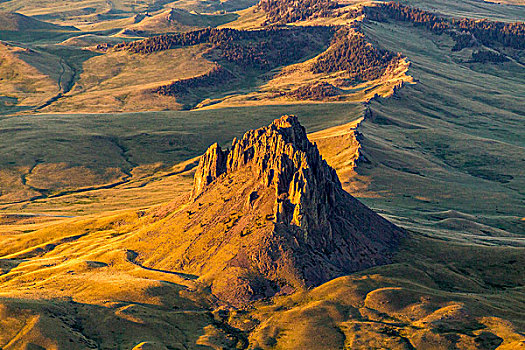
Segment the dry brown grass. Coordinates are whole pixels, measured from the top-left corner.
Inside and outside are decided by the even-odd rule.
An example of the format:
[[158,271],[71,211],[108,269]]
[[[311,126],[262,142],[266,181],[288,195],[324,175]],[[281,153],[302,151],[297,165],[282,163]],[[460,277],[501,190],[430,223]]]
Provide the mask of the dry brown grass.
[[60,84],[61,80],[67,81],[71,74],[65,66],[61,65],[60,59],[55,56],[41,52],[37,52],[8,44],[0,43],[0,90],[2,97],[0,101],[0,111],[3,106],[17,105],[23,107],[34,107],[42,104],[60,92],[62,88]]
[[[163,134],[179,125],[186,131],[207,136],[204,142],[225,141],[282,113],[284,109],[256,106],[273,101],[258,92],[232,97],[206,108],[236,104],[250,106],[240,118],[233,109],[181,114],[107,115],[116,121],[83,114],[72,122],[71,116],[2,118],[2,132],[11,137],[2,149],[0,237],[0,345],[3,349],[36,348],[82,349],[89,348],[181,348],[198,349],[243,346],[245,336],[253,347],[265,349],[371,349],[519,349],[525,344],[523,315],[524,303],[523,216],[518,211],[522,202],[522,124],[518,116],[523,71],[511,63],[499,66],[474,66],[463,63],[466,53],[450,54],[451,40],[393,23],[367,26],[366,33],[386,48],[405,53],[413,66],[352,92],[351,100],[367,100],[376,93],[387,97],[403,75],[412,74],[419,83],[403,88],[395,99],[372,101],[373,116],[361,123],[362,143],[355,142],[355,123],[346,123],[363,111],[354,105],[332,104],[323,106],[291,103],[285,109],[308,114],[310,125],[320,131],[310,135],[329,163],[337,169],[345,187],[400,224],[416,231],[402,246],[394,264],[335,279],[314,289],[254,304],[247,310],[225,310],[207,288],[207,279],[222,275],[228,287],[223,261],[231,253],[226,246],[206,267],[195,260],[190,271],[179,271],[172,260],[185,248],[177,244],[193,233],[196,244],[187,251],[205,261],[211,255],[195,224],[202,221],[217,241],[237,228],[212,224],[234,195],[225,188],[207,202],[218,215],[202,214],[198,206],[185,207],[191,179],[191,162],[179,163],[198,154],[197,137],[180,137],[182,145],[192,145],[168,162],[152,154],[152,150],[165,150]],[[87,73],[78,82],[90,88],[80,92],[73,108],[83,108],[82,103],[100,103],[106,108],[137,108],[140,85],[133,82],[149,69],[133,58],[109,54],[86,62]],[[125,162],[113,143],[102,150],[132,174],[129,181],[112,188],[99,188],[30,201],[38,192],[26,184],[54,191],[114,181],[122,175],[107,158],[98,157],[99,170],[69,165],[74,160],[83,164],[92,162],[80,146],[92,149],[93,145],[78,136],[87,134],[76,124],[79,120],[94,133],[104,130],[127,140],[135,167]],[[25,79],[21,85],[47,87],[28,94],[14,84],[0,83],[0,88],[16,92],[29,106],[45,100],[48,91],[58,91],[56,58],[49,71],[40,68],[41,60],[10,51],[3,72],[18,70]],[[300,65],[283,69],[283,76],[270,80],[268,87],[301,84],[316,77],[305,75]],[[468,1],[458,3],[422,1],[423,6],[449,7],[454,15],[476,7],[483,16],[489,5]],[[247,10],[234,25],[250,27],[261,20],[260,15]],[[61,1],[48,9],[26,9],[41,14],[73,8]],[[73,218],[19,215],[33,212],[79,216]],[[122,70],[105,76],[112,59],[122,64]],[[163,137],[149,139],[136,136],[161,129]],[[135,250],[147,252],[139,261],[153,270],[133,263]],[[42,150],[53,150],[43,154],[45,162],[35,166],[35,155]],[[501,7],[494,8],[494,16],[513,17]],[[170,80],[161,71],[152,73],[156,82]],[[359,152],[370,160],[354,168]],[[42,139],[46,132],[59,134],[58,140]],[[124,95],[136,96],[123,102],[110,99]],[[145,101],[156,108],[167,102]],[[32,170],[25,185],[20,177]]]
[[109,53],[89,59],[83,65],[83,72],[71,91],[54,104],[45,109],[46,111],[105,112],[148,110],[157,110],[180,109],[180,104],[173,98],[154,94],[150,91],[159,86],[168,84],[175,80],[188,78],[205,73],[213,67],[213,63],[209,61],[202,56],[207,47],[200,45],[194,47],[170,50],[146,55],[132,54],[122,51]]

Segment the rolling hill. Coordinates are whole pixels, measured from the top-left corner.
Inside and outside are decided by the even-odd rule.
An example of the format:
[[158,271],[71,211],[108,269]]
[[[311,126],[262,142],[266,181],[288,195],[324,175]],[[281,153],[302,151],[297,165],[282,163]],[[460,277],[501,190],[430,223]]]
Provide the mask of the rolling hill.
[[1,73],[0,88],[1,99],[0,110],[15,111],[20,108],[35,108],[43,104],[60,92],[62,88],[72,76],[70,69],[64,64],[60,58],[45,52],[32,50],[33,49],[8,44],[0,43],[0,69]]
[[79,30],[75,28],[68,26],[62,26],[51,23],[45,22],[19,13],[13,12],[0,12],[0,31],[64,31]]
[[186,31],[209,27],[215,27],[232,21],[236,19],[238,16],[232,13],[222,14],[201,14],[177,8],[172,8],[168,10],[152,16],[146,17],[134,24],[129,26],[125,29],[137,33],[151,33],[155,34],[167,32],[177,32]]

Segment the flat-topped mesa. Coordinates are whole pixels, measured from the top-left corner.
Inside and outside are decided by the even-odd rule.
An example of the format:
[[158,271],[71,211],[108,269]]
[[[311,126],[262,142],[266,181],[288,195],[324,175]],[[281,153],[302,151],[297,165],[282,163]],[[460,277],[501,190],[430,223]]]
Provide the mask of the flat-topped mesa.
[[232,144],[231,150],[222,150],[219,145],[215,144],[210,147],[202,157],[195,175],[192,198],[197,198],[206,188],[210,184],[223,174],[233,172],[243,167],[250,167],[256,177],[267,187],[274,187],[276,192],[276,200],[274,213],[276,222],[291,224],[298,226],[306,230],[318,228],[326,223],[330,208],[334,206],[336,201],[336,191],[342,190],[339,180],[335,171],[322,159],[316,146],[308,140],[305,129],[300,124],[296,116],[282,116],[267,127],[249,131],[239,140],[235,139]]

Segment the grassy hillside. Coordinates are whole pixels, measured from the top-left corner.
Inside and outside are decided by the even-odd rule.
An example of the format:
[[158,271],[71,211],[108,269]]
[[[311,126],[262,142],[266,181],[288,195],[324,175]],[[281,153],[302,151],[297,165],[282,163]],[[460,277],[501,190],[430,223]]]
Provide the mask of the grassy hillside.
[[487,1],[467,0],[458,1],[442,0],[435,1],[425,0],[401,0],[400,3],[454,17],[485,18],[501,21],[510,21],[508,22],[522,21],[525,16],[525,6],[512,6],[498,4],[496,1],[492,2]]
[[[520,249],[457,244],[413,235],[403,244],[394,264],[372,269],[333,280],[314,289],[257,303],[247,310],[234,310],[219,302],[203,288],[199,276],[150,268],[135,262],[134,241],[137,232],[153,230],[183,208],[176,202],[150,211],[127,212],[94,219],[68,219],[61,225],[13,236],[3,234],[2,239],[13,243],[2,248],[0,297],[4,326],[1,333],[3,344],[11,345],[34,343],[70,348],[69,339],[80,348],[130,348],[143,342],[165,346],[196,349],[221,346],[271,349],[275,347],[325,349],[344,347],[363,349],[375,348],[406,349],[418,348],[443,349],[454,347],[462,349],[516,349],[523,341],[523,320],[518,310],[523,307],[523,256]],[[20,328],[27,330],[14,338]]]
[[0,12],[0,31],[36,31],[51,30],[55,31],[60,30],[73,30],[76,28],[70,27],[65,27],[42,21],[14,12]]
[[[28,330],[15,339],[20,344],[39,342],[65,348],[64,339],[73,339],[74,344],[87,344],[91,347],[129,347],[146,342],[154,344],[192,348],[225,346],[270,349],[274,347],[328,349],[343,347],[362,349],[376,348],[407,349],[417,348],[446,349],[453,347],[462,349],[515,348],[524,341],[521,316],[524,266],[522,248],[460,244],[441,239],[431,239],[416,233],[410,234],[401,246],[394,263],[336,279],[311,290],[298,290],[294,294],[256,303],[247,309],[235,309],[216,299],[208,290],[206,278],[169,267],[170,254],[161,254],[163,268],[151,267],[154,262],[137,259],[137,252],[170,248],[169,244],[181,239],[181,226],[185,227],[201,207],[197,202],[187,207],[185,198],[146,210],[135,210],[89,217],[63,219],[61,224],[41,223],[27,226],[24,232],[4,231],[0,233],[2,240],[10,243],[2,247],[0,295],[5,327],[1,333],[5,344],[22,327]],[[171,332],[157,332],[163,322],[169,322]],[[171,238],[159,248],[154,247],[167,234]],[[228,226],[210,227],[218,234]],[[156,239],[143,239],[152,233]],[[232,217],[232,228],[239,224]]]
[[111,27],[115,27],[122,23],[133,24],[135,14],[144,17],[145,13],[156,15],[170,8],[175,7],[189,11],[197,11],[201,13],[213,13],[219,11],[231,12],[243,9],[255,5],[255,0],[234,0],[217,2],[213,1],[180,1],[174,2],[158,0],[146,0],[142,1],[124,0],[115,1],[87,0],[80,1],[62,0],[58,1],[40,0],[28,2],[23,0],[8,0],[0,3],[0,11],[17,12],[27,16],[32,16],[45,21],[77,26],[84,28],[106,22]]
[[189,49],[171,50],[152,54],[145,57],[124,52],[113,52],[91,58],[82,64],[82,70],[77,81],[71,90],[56,102],[43,111],[63,112],[67,111],[82,112],[104,112],[127,111],[180,109],[181,105],[174,99],[165,98],[151,93],[152,90],[160,85],[168,84],[174,80],[189,78],[203,73],[213,68],[213,63],[203,57],[203,52],[208,48],[201,46],[197,46]]
[[[51,112],[112,112],[201,108],[216,108],[325,101],[338,102],[353,102],[366,101],[376,95],[389,96],[395,88],[411,80],[405,73],[409,63],[401,56],[367,44],[359,30],[327,26],[349,25],[359,17],[359,8],[345,5],[329,22],[302,20],[293,27],[263,28],[253,31],[233,30],[226,24],[248,13],[243,10],[241,15],[231,13],[217,14],[198,14],[175,8],[131,15],[114,11],[93,21],[78,25],[81,31],[59,31],[48,29],[38,32],[9,31],[0,32],[0,38],[25,42],[23,46],[40,52],[44,51],[56,56],[68,74],[60,81],[61,89],[42,103],[33,107],[34,111]],[[224,73],[213,80],[214,68]],[[13,107],[22,107],[17,100],[10,100]],[[157,36],[166,32],[188,32]],[[143,36],[153,36],[142,40],[136,40]],[[209,29],[223,24],[221,29]],[[37,68],[54,69],[41,65]],[[234,22],[231,27],[239,26]]]
[[[521,332],[523,319],[514,311],[522,306],[521,292],[524,280],[518,275],[523,272],[523,261],[518,262],[519,250],[458,245],[413,237],[398,258],[399,262],[389,266],[377,268],[358,274],[334,280],[310,291],[289,297],[284,297],[266,305],[261,305],[246,315],[241,315],[237,325],[258,323],[258,327],[250,335],[250,342],[263,349],[271,349],[277,346],[284,348],[330,349],[339,348],[366,349],[451,349],[508,349],[519,348],[525,338]],[[483,262],[471,260],[472,253],[482,255],[487,258]],[[478,271],[489,269],[485,263],[490,264],[491,278]],[[500,279],[501,274],[509,277],[505,282]],[[504,292],[501,286],[503,282],[507,285]],[[508,266],[521,266],[518,270]]]
[[412,63],[409,73],[417,83],[400,90],[393,99],[380,99],[370,104],[372,114],[359,130],[364,134],[363,147],[370,162],[360,167],[360,174],[371,177],[370,191],[378,195],[378,200],[369,199],[368,203],[386,210],[390,215],[408,217],[416,226],[423,213],[453,210],[472,215],[467,219],[445,215],[429,222],[424,231],[439,232],[461,231],[469,240],[474,233],[481,240],[491,241],[499,228],[522,234],[524,229],[520,211],[523,201],[524,180],[522,175],[524,147],[522,140],[521,106],[525,97],[523,67],[515,61],[499,64],[466,63],[471,50],[465,49],[456,53],[451,53],[452,41],[447,35],[439,36],[397,23],[373,23],[366,24],[366,34],[386,47],[404,52]]
[[204,14],[192,13],[182,9],[173,8],[153,16],[147,17],[135,24],[131,25],[126,28],[127,30],[149,33],[156,33],[173,32],[186,31],[198,28],[215,27],[233,21],[239,16],[233,13],[221,14]]
[[[14,215],[3,215],[0,237],[5,244],[0,249],[0,298],[5,326],[1,334],[6,345],[39,343],[63,348],[65,339],[72,339],[72,344],[93,347],[129,347],[146,343],[192,348],[208,347],[300,348],[331,349],[340,347],[409,349],[414,348],[465,349],[514,348],[523,342],[521,314],[515,310],[522,307],[524,261],[521,247],[488,246],[472,241],[460,244],[442,234],[438,239],[412,232],[403,241],[393,263],[336,279],[311,290],[296,290],[293,294],[255,303],[246,309],[234,309],[209,290],[210,268],[225,280],[231,276],[209,266],[201,271],[202,265],[195,256],[220,251],[228,256],[237,252],[229,245],[222,245],[219,237],[226,235],[242,240],[237,234],[247,223],[233,213],[225,224],[201,226],[203,220],[227,219],[221,209],[244,204],[228,187],[234,185],[233,178],[225,177],[215,189],[224,192],[220,198],[229,204],[209,200],[210,192],[191,203],[172,187],[172,201],[160,206],[73,218],[62,218],[54,222]],[[204,243],[218,248],[209,250],[195,247],[178,244],[187,240],[186,229],[197,235],[209,229],[216,238]],[[327,124],[311,138],[320,141],[335,137],[341,143],[346,125],[328,128]],[[175,328],[169,333],[156,331],[164,321]],[[191,269],[181,270],[173,259],[182,259]],[[260,217],[249,225],[264,226],[265,219]],[[248,185],[254,179],[245,179],[240,185]],[[27,330],[15,337],[21,327]],[[178,324],[190,320],[191,326]]]
[[72,73],[68,66],[58,57],[42,51],[37,51],[27,48],[6,44],[0,43],[0,73],[1,77],[0,82],[0,113],[12,110],[22,109],[35,108],[43,104],[61,91],[63,87],[72,77]]

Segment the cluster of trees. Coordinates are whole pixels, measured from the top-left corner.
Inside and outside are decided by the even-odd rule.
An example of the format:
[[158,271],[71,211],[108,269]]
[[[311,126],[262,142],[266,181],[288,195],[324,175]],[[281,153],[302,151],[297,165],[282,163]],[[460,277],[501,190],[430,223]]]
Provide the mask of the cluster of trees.
[[364,36],[360,33],[352,31],[350,28],[343,27],[335,34],[329,49],[318,58],[313,64],[311,69],[315,73],[330,73],[338,71],[345,71],[356,81],[366,81],[379,78],[384,72],[389,64],[399,56],[389,51],[376,48],[365,41]]
[[125,43],[124,42],[114,46],[114,50],[123,50],[136,53],[146,54],[180,47],[191,46],[199,44],[230,39],[231,40],[237,40],[241,37],[246,37],[248,33],[231,29],[224,29],[207,28],[203,29],[182,33],[169,34],[151,37],[141,40]]
[[231,80],[235,78],[234,74],[217,64],[212,70],[202,75],[186,79],[175,81],[167,85],[161,86],[153,90],[153,93],[169,96],[180,96],[188,93],[192,89],[211,87]]
[[478,43],[476,39],[471,33],[467,32],[450,32],[451,36],[454,40],[455,41],[455,45],[453,46],[452,51],[460,51],[465,48],[477,46]]
[[472,34],[485,45],[498,44],[516,49],[525,49],[525,22],[504,23],[486,20],[477,20],[464,18],[459,20],[452,20],[452,24],[457,28],[464,31],[468,31]]
[[508,61],[508,58],[504,55],[501,54],[497,52],[486,50],[478,50],[480,51],[473,52],[472,55],[471,61],[473,62],[488,63],[490,62],[495,63],[499,63]]
[[326,98],[335,96],[339,95],[339,89],[332,85],[326,82],[320,82],[322,83],[315,84],[305,85],[285,94],[285,96],[292,97],[299,100],[325,100]]
[[266,20],[265,24],[285,24],[317,17],[328,17],[332,10],[339,6],[336,1],[330,0],[261,0],[258,4],[259,8],[266,12]]
[[269,70],[284,65],[292,64],[313,53],[322,51],[324,43],[328,41],[332,32],[329,28],[317,27],[309,27],[311,28],[271,30],[265,34],[271,33],[255,40],[245,41],[225,41],[215,45],[215,51],[218,58],[234,63],[243,68],[251,68],[261,70]]
[[189,32],[157,36],[133,42],[119,44],[113,49],[145,54],[180,47],[206,43],[211,44],[213,49],[210,54],[215,58],[237,64],[242,68],[251,68],[263,70],[272,69],[281,65],[290,64],[308,55],[321,50],[324,43],[328,41],[333,33],[332,29],[325,27],[310,27],[306,28],[270,28],[262,30],[247,31],[243,30],[210,28]]
[[105,52],[109,50],[112,46],[110,43],[101,43],[96,45],[96,50],[103,51]]
[[397,2],[390,2],[388,3],[383,3],[376,6],[366,7],[364,9],[365,14],[368,19],[375,21],[386,21],[389,19],[400,21],[405,21],[414,23],[416,25],[424,26],[434,32],[441,33],[445,30],[450,28],[449,23],[442,18],[432,13],[415,8],[408,7]]
[[[459,19],[448,19],[434,14],[430,12],[406,6],[396,2],[382,3],[378,6],[366,7],[364,11],[368,19],[379,21],[384,21],[391,19],[410,22],[419,26],[423,26],[436,33],[440,34],[446,31],[457,30],[463,32],[469,32],[478,40],[486,45],[498,44],[511,47],[517,49],[525,49],[525,22],[506,23],[484,20],[477,20],[465,18]],[[462,42],[458,44],[457,50],[465,43],[465,37],[457,36],[453,36]]]

